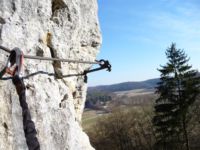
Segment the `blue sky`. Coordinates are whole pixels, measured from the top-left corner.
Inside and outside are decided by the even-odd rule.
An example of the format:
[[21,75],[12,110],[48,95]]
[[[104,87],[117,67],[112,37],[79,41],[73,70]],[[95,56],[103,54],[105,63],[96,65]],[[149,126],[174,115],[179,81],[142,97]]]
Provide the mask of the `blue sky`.
[[110,84],[131,81],[139,81],[159,77],[159,73],[157,69],[160,65],[164,65],[166,63],[165,52],[166,48],[169,47],[172,42],[176,42],[178,48],[184,49],[186,53],[190,58],[190,64],[192,64],[194,69],[200,69],[200,0],[98,0],[99,8],[99,21],[100,23],[103,41],[99,55],[98,54],[98,59],[108,59],[112,65],[112,72],[110,73],[103,71],[92,74],[89,77],[89,86]]

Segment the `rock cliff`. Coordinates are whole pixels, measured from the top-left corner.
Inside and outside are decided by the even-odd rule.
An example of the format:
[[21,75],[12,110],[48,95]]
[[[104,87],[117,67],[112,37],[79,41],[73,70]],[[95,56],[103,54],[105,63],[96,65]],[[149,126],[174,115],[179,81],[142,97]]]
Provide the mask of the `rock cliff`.
[[[101,38],[97,14],[97,4],[96,0],[0,0],[0,44],[9,48],[19,47],[25,54],[36,56],[53,57],[81,60],[85,60],[94,61],[98,52],[99,47],[101,43]],[[59,78],[63,75],[69,74],[80,73],[91,67],[91,65],[83,64],[55,62],[25,59],[24,64],[24,75],[43,70],[50,73],[55,73],[57,77],[52,77],[45,75],[40,75],[34,76],[25,81],[27,92],[27,102],[31,112],[32,118],[35,123],[38,134],[37,135],[41,146],[41,150],[88,150],[93,149],[90,145],[88,137],[82,130],[80,123],[86,95],[87,86],[84,82],[83,77]],[[27,150],[27,147],[23,130],[21,108],[19,104],[18,96],[11,81],[0,81],[0,150]],[[0,51],[0,67],[2,67],[7,59],[5,52]]]

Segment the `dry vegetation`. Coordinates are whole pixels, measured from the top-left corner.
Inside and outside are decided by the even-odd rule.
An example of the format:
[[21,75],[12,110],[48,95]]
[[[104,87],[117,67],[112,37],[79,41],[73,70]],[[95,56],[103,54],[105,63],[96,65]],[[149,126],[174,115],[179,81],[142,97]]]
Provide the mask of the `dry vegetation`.
[[[156,95],[152,94],[144,94],[142,95],[137,95],[132,97],[125,95],[108,103],[110,103],[108,108],[111,110],[111,113],[107,113],[103,111],[88,110],[84,112],[83,121],[83,126],[85,130],[89,136],[92,144],[97,150],[154,150],[154,144],[156,140],[152,123],[152,119],[154,111],[153,110],[153,105]],[[189,138],[190,146],[191,150],[196,150],[200,149],[200,143],[199,145],[200,137],[200,101],[196,101],[191,108],[188,121],[189,123],[188,129],[189,133]]]
[[146,149],[149,150],[153,149],[153,146],[155,138],[154,138],[152,125],[151,123],[152,113],[153,112],[148,109],[143,107],[131,107],[133,108],[123,109],[119,108],[113,111],[113,113],[109,115],[99,118],[97,122],[88,130],[87,131],[89,135],[92,145],[98,150],[131,150],[135,149],[140,150]]

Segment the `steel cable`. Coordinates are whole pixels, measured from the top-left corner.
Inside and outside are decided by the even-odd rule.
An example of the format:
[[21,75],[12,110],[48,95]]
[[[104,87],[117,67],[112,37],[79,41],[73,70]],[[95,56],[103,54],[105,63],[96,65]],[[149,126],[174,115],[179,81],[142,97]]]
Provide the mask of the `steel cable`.
[[[59,61],[71,63],[77,63],[92,64],[101,64],[100,62],[96,60],[95,62],[91,61],[74,60],[68,59],[56,58],[42,57],[38,56],[24,55],[24,58],[29,59],[43,60],[50,61]],[[0,45],[0,49],[4,50],[5,52],[10,53],[11,51],[11,50],[5,47]]]

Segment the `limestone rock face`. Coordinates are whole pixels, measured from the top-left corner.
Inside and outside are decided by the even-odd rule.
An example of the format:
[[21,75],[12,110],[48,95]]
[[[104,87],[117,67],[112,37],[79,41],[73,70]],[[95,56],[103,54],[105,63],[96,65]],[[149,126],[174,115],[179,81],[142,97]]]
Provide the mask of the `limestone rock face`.
[[[96,0],[0,0],[0,44],[11,49],[18,46],[26,55],[63,58],[79,60],[94,61],[98,52],[99,47],[101,43],[101,38],[97,14],[97,4]],[[34,76],[25,81],[27,89],[27,102],[31,112],[32,118],[35,123],[38,134],[37,135],[41,146],[41,150],[88,150],[93,149],[90,144],[88,137],[82,130],[80,123],[86,95],[87,86],[84,82],[84,78],[82,76],[59,79],[62,75],[81,73],[86,69],[90,69],[91,65],[85,64],[77,64],[24,59],[24,75],[39,71],[44,71],[57,74],[57,78],[44,75],[40,75]],[[0,81],[0,150],[28,150],[24,135],[22,120],[22,113],[18,97],[11,80],[7,81]],[[7,59],[5,52],[0,51],[0,67],[1,69]]]

